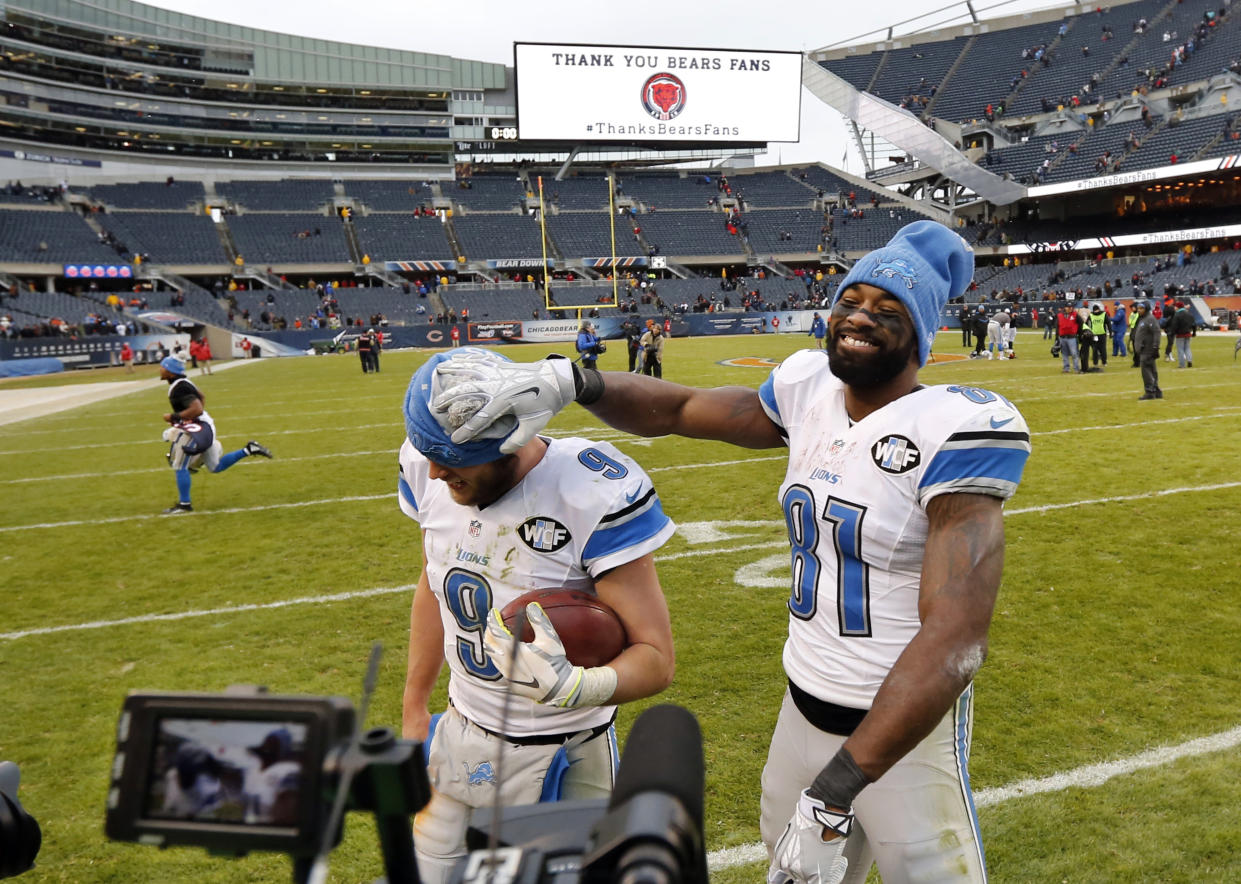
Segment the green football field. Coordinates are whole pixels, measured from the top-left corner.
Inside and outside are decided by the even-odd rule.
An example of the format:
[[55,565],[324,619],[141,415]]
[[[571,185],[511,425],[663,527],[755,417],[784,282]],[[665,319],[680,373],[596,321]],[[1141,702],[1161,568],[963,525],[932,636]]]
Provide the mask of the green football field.
[[[176,495],[161,439],[164,385],[0,427],[0,700],[0,757],[22,764],[22,801],[42,824],[45,843],[29,882],[288,880],[288,860],[266,854],[237,859],[108,842],[103,835],[104,802],[121,701],[130,690],[221,691],[232,684],[262,684],[279,693],[359,695],[369,646],[379,640],[386,648],[368,724],[398,726],[410,600],[419,569],[418,527],[398,511],[394,457],[403,435],[400,403],[410,374],[428,353],[386,352],[380,375],[362,375],[355,356],[265,360],[199,380],[227,451],[255,438],[272,448],[275,460],[247,459],[225,474],[194,477],[194,515],[161,517]],[[1006,505],[1007,560],[986,663],[978,677],[972,767],[991,880],[1002,882],[1220,882],[1241,880],[1241,545],[1236,528],[1241,506],[1241,365],[1233,360],[1234,336],[1198,337],[1192,370],[1160,362],[1164,401],[1139,402],[1139,372],[1117,359],[1101,374],[1064,375],[1037,333],[1026,332],[1014,361],[941,361],[922,372],[923,382],[984,386],[1013,400],[1031,425],[1033,452],[1018,494]],[[679,531],[657,557],[676,632],[676,682],[657,700],[682,704],[698,716],[704,730],[707,776],[705,835],[717,882],[760,882],[766,865],[757,861],[759,775],[784,686],[779,657],[787,621],[787,550],[776,492],[785,465],[780,451],[752,451],[679,438],[638,439],[603,427],[575,405],[549,425],[551,435],[585,435],[614,442],[647,469]],[[693,385],[760,384],[768,369],[722,364],[735,357],[783,358],[809,339],[768,335],[669,341],[665,378]],[[333,853],[330,881],[368,882],[382,874],[375,832],[363,816],[350,815],[343,844]],[[127,379],[111,370],[0,384],[4,390]],[[503,351],[518,360],[534,360],[554,348],[522,345]],[[936,353],[958,356],[957,333],[945,332]],[[599,367],[623,368],[623,348],[614,344]],[[644,704],[620,712],[622,737]]]

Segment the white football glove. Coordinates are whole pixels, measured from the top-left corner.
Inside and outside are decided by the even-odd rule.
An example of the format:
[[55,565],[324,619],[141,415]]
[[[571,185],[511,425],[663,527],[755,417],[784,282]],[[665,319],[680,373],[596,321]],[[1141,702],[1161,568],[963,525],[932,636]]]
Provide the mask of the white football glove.
[[498,420],[510,414],[518,426],[499,447],[502,453],[512,453],[526,444],[561,410],[576,398],[572,364],[568,359],[548,359],[533,363],[513,363],[486,352],[468,359],[446,361],[435,369],[442,376],[458,376],[461,381],[455,384],[443,383],[449,390],[434,397],[430,404],[432,411],[447,413],[455,400],[483,398],[486,402],[450,436],[453,444],[461,444],[486,435],[486,431]]
[[508,682],[514,692],[543,704],[564,708],[605,705],[615,692],[618,680],[616,671],[606,666],[587,668],[573,665],[566,657],[564,647],[553,625],[538,603],[529,603],[526,608],[526,614],[535,635],[534,642],[513,642],[513,635],[505,625],[498,609],[492,609],[488,615],[484,643],[487,653]]
[[773,858],[767,877],[768,884],[836,884],[843,880],[848,864],[843,852],[854,820],[852,810],[843,812],[826,808],[822,801],[811,797],[807,791],[802,791],[792,819],[775,845]]

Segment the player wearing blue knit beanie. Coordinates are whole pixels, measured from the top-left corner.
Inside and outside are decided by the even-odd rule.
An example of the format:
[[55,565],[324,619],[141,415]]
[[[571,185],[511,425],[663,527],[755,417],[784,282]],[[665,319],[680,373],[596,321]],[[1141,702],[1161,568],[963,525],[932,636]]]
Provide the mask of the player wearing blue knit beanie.
[[926,365],[943,308],[948,300],[962,296],[973,279],[974,253],[960,236],[937,222],[926,220],[907,224],[883,247],[858,260],[841,283],[834,303],[839,301],[849,287],[862,283],[881,288],[898,299],[905,307],[914,326],[919,366]]

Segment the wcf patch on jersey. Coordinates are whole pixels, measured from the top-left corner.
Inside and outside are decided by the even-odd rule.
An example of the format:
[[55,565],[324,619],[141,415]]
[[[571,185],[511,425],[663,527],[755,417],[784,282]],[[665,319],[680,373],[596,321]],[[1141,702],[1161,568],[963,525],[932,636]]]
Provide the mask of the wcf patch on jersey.
[[882,438],[872,446],[871,455],[875,463],[881,470],[893,474],[902,474],[917,467],[920,462],[920,451],[912,441],[906,437],[894,434]]
[[519,526],[518,535],[521,541],[531,549],[537,552],[548,553],[554,552],[565,546],[570,541],[571,536],[567,528],[559,522],[548,517],[539,517],[535,516],[528,519]]

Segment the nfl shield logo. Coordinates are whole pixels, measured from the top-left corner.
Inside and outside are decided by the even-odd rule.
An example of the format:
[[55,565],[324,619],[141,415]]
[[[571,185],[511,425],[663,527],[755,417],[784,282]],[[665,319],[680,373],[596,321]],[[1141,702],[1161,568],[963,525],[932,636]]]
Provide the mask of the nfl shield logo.
[[482,528],[482,523],[476,520],[471,520],[469,525],[468,532],[470,536],[476,538],[480,536]]

